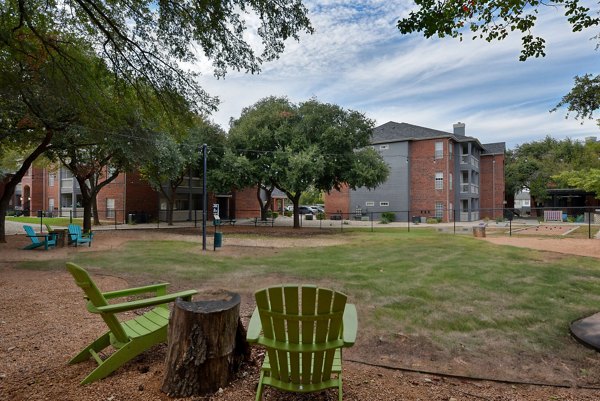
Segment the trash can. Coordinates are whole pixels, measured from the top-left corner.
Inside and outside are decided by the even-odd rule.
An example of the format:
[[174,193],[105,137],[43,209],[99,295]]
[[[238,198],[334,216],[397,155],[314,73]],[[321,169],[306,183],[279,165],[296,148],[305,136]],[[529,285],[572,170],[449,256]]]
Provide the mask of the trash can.
[[132,213],[131,213],[129,214],[128,215],[128,219],[127,223],[130,224],[134,224],[136,223],[135,219],[136,221],[136,215]]
[[420,222],[420,217],[418,216],[412,216],[412,223],[415,224],[419,224]]
[[476,226],[474,227],[473,228],[473,236],[476,237],[486,237],[486,233],[485,226]]
[[215,232],[214,235],[214,249],[222,247],[223,232]]

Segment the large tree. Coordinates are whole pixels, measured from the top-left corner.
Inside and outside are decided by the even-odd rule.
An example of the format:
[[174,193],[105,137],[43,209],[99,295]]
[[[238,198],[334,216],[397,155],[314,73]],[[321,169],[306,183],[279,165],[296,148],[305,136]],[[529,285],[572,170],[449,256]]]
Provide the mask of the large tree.
[[243,109],[240,118],[232,122],[228,137],[229,145],[234,153],[236,153],[246,160],[249,167],[248,181],[241,184],[254,185],[256,189],[256,196],[261,212],[261,218],[265,219],[270,206],[271,196],[278,181],[278,173],[275,169],[276,152],[286,147],[288,142],[292,136],[291,130],[293,126],[292,120],[297,114],[294,105],[286,98],[269,97],[258,101],[253,105]]
[[148,154],[140,169],[141,174],[150,184],[153,188],[161,193],[167,204],[167,221],[168,225],[173,225],[173,214],[177,190],[184,182],[184,178],[190,174],[202,172],[202,161],[203,156],[200,152],[203,144],[210,145],[210,151],[207,155],[207,165],[209,173],[218,175],[219,162],[223,156],[224,150],[225,134],[222,129],[213,123],[197,116],[190,127],[178,126],[181,131],[173,130],[157,137],[154,144],[154,150]]
[[545,56],[545,38],[533,35],[533,29],[538,21],[539,11],[542,7],[547,7],[561,10],[574,32],[600,25],[600,17],[597,11],[586,7],[587,2],[580,0],[552,0],[545,2],[537,0],[516,1],[510,0],[452,0],[448,1],[434,0],[414,0],[417,8],[410,12],[408,17],[399,20],[397,25],[401,33],[406,34],[416,32],[422,32],[425,37],[429,38],[435,36],[442,38],[448,36],[462,40],[464,35],[468,35],[488,41],[502,40],[516,34],[521,36],[522,48],[520,58],[523,61],[530,57],[536,57]]
[[524,188],[529,189],[533,200],[542,201],[548,197],[547,192],[548,188],[566,183],[557,180],[557,176],[566,171],[583,171],[593,168],[598,168],[598,158],[600,154],[594,143],[586,144],[568,139],[564,140],[557,140],[547,136],[543,141],[536,141],[522,144],[507,152],[505,172],[506,178],[506,193],[515,193]]
[[[223,76],[228,68],[256,73],[262,62],[274,59],[283,51],[285,39],[297,38],[302,31],[312,32],[306,9],[299,0],[283,0],[275,2],[234,0],[188,1],[171,1],[136,0],[128,1],[78,0],[65,2],[34,0],[5,0],[0,11],[1,36],[0,43],[9,47],[24,31],[31,32],[40,44],[40,50],[61,54],[68,43],[55,39],[65,33],[74,34],[94,45],[99,55],[106,60],[116,76],[136,85],[143,80],[144,84],[161,89],[162,96],[169,94],[164,89],[170,88],[190,101],[200,110],[214,109],[216,102],[199,86],[194,74],[184,70],[180,65],[211,60],[217,76]],[[248,27],[258,27],[251,32]]]
[[559,185],[575,188],[582,189],[586,191],[595,193],[596,198],[600,199],[600,142],[589,140],[583,146],[583,150],[578,157],[578,164],[567,170],[562,171],[552,177]]
[[[483,39],[489,42],[502,40],[511,35],[520,35],[522,44],[519,60],[524,61],[531,57],[545,57],[546,38],[534,35],[534,28],[543,7],[553,8],[561,11],[574,32],[597,27],[600,23],[600,15],[597,9],[591,9],[587,5],[596,1],[589,2],[582,0],[552,0],[545,2],[537,0],[516,1],[510,0],[415,0],[416,9],[410,12],[408,17],[399,20],[397,25],[401,33],[406,34],[420,32],[427,38],[435,36],[442,38],[448,36],[462,40],[464,36]],[[569,112],[574,113],[577,118],[590,118],[600,105],[600,75],[587,74],[582,76],[576,76],[573,88],[557,106],[567,106]],[[600,35],[596,30],[593,40],[600,41]]]
[[62,51],[62,58],[54,52],[47,53],[39,49],[39,43],[31,39],[31,35],[23,35],[15,47],[4,47],[0,49],[0,158],[5,158],[7,152],[16,152],[21,155],[21,160],[13,165],[14,171],[5,171],[2,178],[5,183],[4,191],[0,196],[0,242],[5,242],[5,218],[9,201],[16,187],[35,160],[50,148],[54,140],[66,134],[68,130],[79,118],[83,109],[93,115],[97,110],[95,102],[91,100],[99,95],[94,78],[98,69],[102,69],[102,64],[88,48],[80,43]]
[[285,192],[294,205],[294,227],[299,227],[299,200],[303,192],[313,188],[328,192],[344,185],[354,188],[363,186],[372,188],[385,181],[390,170],[379,154],[369,146],[374,122],[358,112],[345,110],[336,105],[321,103],[313,99],[295,106],[285,98],[270,97],[261,100],[254,105],[243,110],[239,119],[233,121],[229,134],[232,147],[249,160],[253,166],[252,171],[255,175],[255,183],[264,187],[275,187]]
[[[4,242],[4,219],[7,206],[16,186],[33,161],[47,149],[56,132],[62,131],[80,111],[94,107],[93,92],[86,91],[91,82],[86,82],[88,63],[81,60],[80,49],[92,49],[105,60],[115,79],[136,88],[141,100],[145,100],[148,87],[152,87],[165,111],[174,101],[183,96],[197,111],[212,111],[218,102],[201,89],[194,74],[182,69],[181,65],[207,60],[212,61],[217,75],[222,76],[228,68],[257,73],[262,62],[276,58],[283,50],[285,39],[299,37],[300,31],[312,32],[306,9],[299,0],[284,0],[276,2],[263,2],[236,0],[206,1],[201,2],[136,0],[125,2],[94,0],[78,0],[65,2],[34,0],[6,0],[0,9],[0,75],[2,82],[0,97],[0,147],[4,149],[14,146],[30,149],[10,179],[6,173],[0,177],[6,184],[0,200],[0,242]],[[66,100],[78,94],[81,98],[79,107],[62,107]],[[262,51],[259,55],[252,45],[257,43],[256,36],[260,37]],[[248,32],[247,26],[259,26],[255,32]]]

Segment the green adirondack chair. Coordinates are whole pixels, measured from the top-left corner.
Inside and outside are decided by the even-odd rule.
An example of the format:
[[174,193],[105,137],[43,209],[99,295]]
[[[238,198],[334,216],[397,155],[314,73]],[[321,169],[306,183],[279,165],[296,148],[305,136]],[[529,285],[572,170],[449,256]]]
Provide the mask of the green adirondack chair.
[[23,226],[28,238],[33,242],[22,249],[31,250],[43,246],[46,251],[51,247],[56,247],[56,234],[46,234],[42,233],[36,234],[33,228],[27,224]]
[[76,247],[80,244],[84,244],[86,243],[91,247],[93,237],[93,233],[91,232],[83,234],[80,226],[76,224],[68,224],[68,230],[70,239],[70,243],[74,243]]
[[255,293],[257,307],[252,315],[247,334],[248,342],[263,345],[267,351],[263,363],[255,400],[261,401],[264,385],[269,385],[284,391],[304,393],[319,391],[329,388],[338,388],[338,399],[342,401],[342,348],[352,346],[355,342],[358,323],[355,305],[346,303],[347,295],[329,289],[312,286],[285,285],[263,289]]
[[[90,344],[68,362],[72,364],[88,360],[91,356],[100,365],[84,379],[81,384],[89,383],[104,378],[127,362],[152,346],[166,341],[169,316],[168,303],[179,297],[189,301],[197,291],[191,290],[168,294],[166,288],[168,283],[157,284],[141,287],[108,292],[101,292],[90,277],[86,270],[73,263],[66,263],[67,269],[73,276],[77,285],[82,288],[88,301],[87,306],[88,311],[99,314],[110,330]],[[119,321],[116,314],[153,306],[154,308],[133,319],[125,321]],[[113,304],[107,302],[111,299],[124,297],[153,292],[155,297]],[[103,361],[98,353],[112,345],[117,350]]]

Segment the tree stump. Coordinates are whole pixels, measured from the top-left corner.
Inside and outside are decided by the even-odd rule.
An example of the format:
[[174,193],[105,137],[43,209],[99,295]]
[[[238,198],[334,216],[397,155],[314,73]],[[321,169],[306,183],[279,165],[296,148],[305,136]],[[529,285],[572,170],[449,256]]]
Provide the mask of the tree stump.
[[250,349],[246,339],[246,332],[239,316],[241,298],[238,294],[220,290],[215,292],[200,294],[201,300],[189,302],[177,299],[169,322],[168,347],[166,362],[166,373],[162,385],[162,391],[173,397],[184,397],[211,394],[226,386],[234,377],[243,362],[249,358]]

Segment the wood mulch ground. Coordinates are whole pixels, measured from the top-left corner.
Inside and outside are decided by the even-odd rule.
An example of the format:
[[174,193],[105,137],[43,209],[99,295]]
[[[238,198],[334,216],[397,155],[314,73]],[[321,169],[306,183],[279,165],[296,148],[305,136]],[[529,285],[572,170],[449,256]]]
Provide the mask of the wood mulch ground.
[[[114,248],[128,240],[141,237],[183,239],[186,233],[129,232],[98,235],[92,248],[63,248],[51,252],[25,251],[17,249],[26,243],[24,237],[10,237],[8,244],[0,244],[0,362],[0,400],[80,400],[84,401],[165,400],[171,399],[160,391],[164,369],[165,344],[155,347],[121,368],[116,373],[105,379],[87,386],[79,386],[79,382],[96,364],[90,361],[75,365],[67,365],[69,358],[105,330],[102,321],[85,310],[80,289],[74,285],[70,276],[60,271],[33,271],[14,268],[15,262],[26,259],[49,258],[64,259],[69,253]],[[344,399],[348,401],[397,400],[600,400],[600,390],[571,387],[567,388],[453,378],[437,375],[415,373],[354,362],[366,351],[355,347],[344,352]],[[244,368],[233,383],[212,396],[187,398],[194,401],[209,400],[253,400],[258,376],[258,356],[254,350],[253,361]],[[493,242],[600,257],[600,242],[589,243],[577,239],[574,243],[560,239],[517,238],[513,243],[504,238],[488,238]],[[286,394],[268,389],[264,400],[301,400],[320,401],[337,399],[336,391],[305,395]],[[311,246],[334,245],[344,238],[319,236],[315,238],[301,237],[276,241],[281,246]],[[131,284],[121,277],[95,274],[95,278],[103,290],[123,288]],[[273,252],[273,241],[260,236],[252,240],[255,247],[265,246],[265,252]],[[253,307],[250,303],[244,303],[241,311],[244,321],[248,320]],[[436,366],[434,361],[428,365],[435,370],[444,370],[444,366]],[[386,352],[374,346],[368,352]],[[234,245],[236,238],[228,238],[226,244]]]

